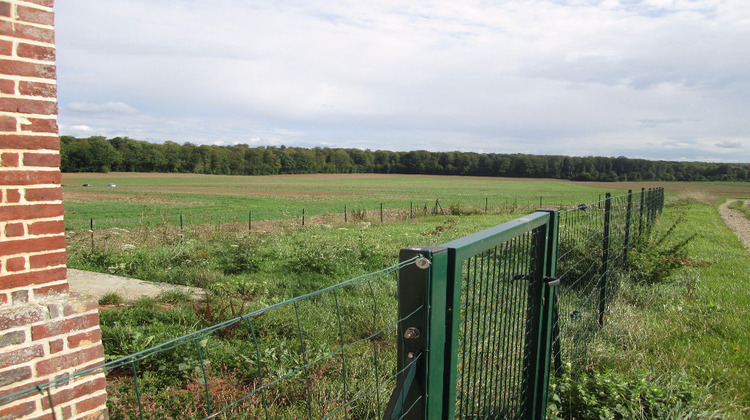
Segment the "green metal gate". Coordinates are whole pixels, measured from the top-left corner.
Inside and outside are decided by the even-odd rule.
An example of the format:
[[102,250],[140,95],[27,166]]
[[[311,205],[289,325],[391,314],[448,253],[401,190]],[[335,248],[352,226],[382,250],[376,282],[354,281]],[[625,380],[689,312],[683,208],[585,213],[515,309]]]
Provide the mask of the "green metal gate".
[[400,255],[401,261],[418,257],[417,264],[403,267],[400,272],[399,287],[400,345],[398,357],[399,381],[388,408],[386,418],[431,419],[477,418],[490,419],[540,419],[544,417],[550,368],[552,311],[555,297],[555,254],[558,212],[543,210],[504,224],[436,247],[414,247],[403,249]]

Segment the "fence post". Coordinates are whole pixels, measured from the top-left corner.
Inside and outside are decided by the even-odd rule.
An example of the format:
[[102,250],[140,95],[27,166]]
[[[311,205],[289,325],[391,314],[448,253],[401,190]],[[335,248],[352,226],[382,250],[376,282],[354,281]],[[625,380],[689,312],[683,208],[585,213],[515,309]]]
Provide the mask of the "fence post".
[[527,348],[527,352],[536,351],[535,357],[529,357],[529,365],[525,400],[528,405],[527,412],[533,420],[544,419],[547,405],[548,387],[553,354],[553,345],[556,316],[556,286],[560,283],[556,276],[557,253],[559,222],[559,211],[548,209],[541,209],[540,211],[549,213],[549,219],[542,234],[537,234],[534,240],[536,267],[535,266],[536,277],[529,295],[529,316],[531,327],[527,333],[527,339],[533,344]]
[[383,203],[380,203],[380,222],[382,225],[383,221]]
[[347,217],[347,207],[345,204],[344,213],[344,218],[346,224],[348,222]]
[[609,272],[609,256],[610,234],[611,201],[611,193],[606,193],[605,203],[604,224],[602,249],[603,249],[602,263],[600,277],[599,316],[599,327],[603,326],[604,316],[606,308],[607,291]]
[[305,210],[303,207],[302,212],[302,226],[305,226]]
[[628,190],[627,204],[624,237],[624,250],[623,263],[625,268],[629,267],[628,266],[628,255],[630,244],[630,228],[631,224],[632,202],[632,190]]
[[645,188],[641,188],[640,202],[639,217],[639,229],[638,234],[639,238],[641,238],[643,234],[643,216],[644,208]]
[[[399,270],[398,291],[399,302],[398,347],[398,374],[396,387],[387,406],[384,419],[442,419],[443,393],[443,375],[439,373],[444,363],[445,346],[446,288],[447,283],[448,255],[446,248],[440,247],[411,247],[402,249],[400,253],[400,261],[404,262],[418,257],[415,263],[406,265]],[[427,374],[434,365],[432,375]]]
[[488,199],[486,196],[485,201],[485,214],[489,213],[488,212]]

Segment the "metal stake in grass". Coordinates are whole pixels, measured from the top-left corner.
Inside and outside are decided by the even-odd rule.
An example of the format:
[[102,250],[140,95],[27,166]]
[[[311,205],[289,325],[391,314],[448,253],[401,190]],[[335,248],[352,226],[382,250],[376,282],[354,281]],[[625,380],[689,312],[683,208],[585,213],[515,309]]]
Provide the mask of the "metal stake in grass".
[[248,231],[251,231],[252,227],[252,212],[250,209],[248,217]]
[[94,250],[94,231],[93,222],[93,218],[91,218],[90,221],[91,242],[91,252],[95,251]]
[[305,226],[305,210],[303,207],[302,212],[302,226]]
[[347,217],[347,207],[345,204],[344,209],[344,220],[346,224],[348,222]]

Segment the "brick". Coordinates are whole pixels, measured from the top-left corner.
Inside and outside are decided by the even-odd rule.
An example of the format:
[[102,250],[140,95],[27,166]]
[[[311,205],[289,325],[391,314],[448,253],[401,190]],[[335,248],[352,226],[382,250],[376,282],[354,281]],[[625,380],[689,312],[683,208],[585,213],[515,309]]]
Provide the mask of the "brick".
[[0,16],[5,17],[11,17],[11,8],[9,3],[5,1],[1,1],[0,4]]
[[25,153],[23,158],[23,162],[24,166],[31,167],[60,167],[61,156],[57,153],[50,154],[34,153]]
[[63,252],[58,252],[46,254],[37,255],[33,255],[29,257],[29,261],[30,269],[36,269],[62,265],[66,265],[66,254],[63,250]]
[[30,379],[32,374],[30,366],[22,367],[3,372],[0,376],[0,387],[2,387],[15,383]]
[[16,10],[17,18],[22,21],[44,25],[50,26],[54,25],[54,16],[52,12],[18,5]]
[[8,223],[5,227],[4,232],[6,237],[15,237],[24,236],[25,234],[24,223]]
[[[19,153],[3,153],[0,157],[0,167],[19,167]],[[14,120],[16,118],[11,118]]]
[[107,395],[103,393],[102,394],[83,400],[75,404],[77,413],[84,413],[95,409],[101,407],[102,411],[106,408],[104,406],[106,403]]
[[6,270],[9,272],[17,272],[22,271],[26,269],[26,257],[16,257],[14,258],[9,258],[6,263]]
[[[63,283],[35,288],[33,291],[35,298],[40,299],[54,295],[64,294],[69,292],[69,285],[66,281],[65,283]],[[66,275],[61,280],[65,279],[68,276]],[[67,272],[67,269],[64,270]]]
[[93,311],[98,309],[98,303],[93,300],[84,300],[80,299],[75,301],[66,301],[64,305],[64,310],[63,315],[68,316]]
[[16,52],[17,56],[19,57],[42,61],[48,61],[55,62],[55,48],[52,47],[35,45],[23,43],[19,43],[17,47]]
[[16,82],[12,80],[6,79],[0,79],[0,93],[7,94],[14,94],[15,92],[15,86]]
[[44,351],[42,345],[39,344],[0,354],[0,369],[2,369],[11,366],[22,364],[37,358],[44,356]]
[[56,302],[54,303],[50,303],[46,305],[48,310],[49,318],[50,319],[54,319],[59,318],[63,316],[63,304],[60,302]]
[[56,97],[57,93],[57,87],[55,84],[47,83],[24,81],[19,81],[19,94],[26,96],[34,96],[41,97],[52,98]]
[[57,103],[53,101],[47,101],[31,99],[27,99],[11,97],[12,98],[0,98],[0,111],[7,112],[27,114],[31,114],[52,115],[57,113]]
[[0,134],[0,149],[13,149],[36,150],[50,150],[59,151],[60,145],[58,137],[46,136],[36,136],[9,134]]
[[45,319],[45,314],[41,307],[33,307],[31,308],[27,308],[23,310],[15,310],[11,311],[7,310],[0,312],[0,331],[6,330],[10,328],[21,326],[26,326]]
[[54,80],[56,75],[56,69],[54,64],[32,63],[33,62],[18,61],[17,59],[7,58],[0,58],[0,74],[6,75],[31,77]]
[[52,118],[29,118],[28,120],[31,124],[23,124],[21,128],[24,131],[30,131],[36,133],[47,133],[58,134],[58,127],[56,119]]
[[63,197],[62,194],[62,189],[59,187],[55,187],[51,188],[30,188],[26,189],[24,195],[25,199],[29,202],[42,201],[61,201]]
[[[21,196],[20,190],[16,189],[9,189],[7,190],[6,191],[6,199],[8,203],[16,203],[20,202]],[[3,179],[2,175],[4,175],[4,173],[0,173],[0,179]]]
[[[73,417],[72,410],[72,406],[65,406],[61,408],[62,415],[63,415],[62,419],[65,420],[74,418]],[[101,419],[104,420],[108,420],[108,418],[106,419]]]
[[15,117],[5,116],[0,116],[0,131],[13,132],[17,130],[16,118]]
[[26,341],[26,335],[25,331],[16,331],[0,335],[0,348],[16,345],[20,344]]
[[39,42],[43,43],[54,44],[54,29],[42,28],[34,26],[23,24],[19,22],[0,21],[0,32],[14,38],[20,38]]
[[0,185],[24,185],[47,184],[55,184],[59,185],[61,182],[61,173],[58,171],[42,171],[20,170],[14,171],[10,170],[0,172]]
[[75,348],[92,345],[101,341],[101,331],[98,329],[91,331],[70,336],[67,338],[69,348]]
[[64,348],[64,341],[61,339],[57,339],[59,340],[54,340],[49,342],[50,348],[50,354],[54,354],[59,352],[63,350]]
[[5,293],[0,293],[0,305],[8,303],[8,295]]
[[32,205],[4,206],[3,212],[0,212],[0,222],[12,220],[30,220],[42,218],[49,218],[63,216],[63,206],[60,204],[35,204]]
[[[36,222],[29,224],[28,229],[28,235],[38,235],[59,234],[63,233],[65,229],[65,224],[63,220],[57,220],[55,221],[48,221]],[[33,263],[32,266],[33,269]]]
[[29,401],[16,405],[11,405],[14,403],[10,403],[5,406],[0,407],[0,419],[10,419],[21,418],[32,413],[32,412],[36,411],[36,401]]
[[67,269],[63,267],[44,270],[28,272],[0,276],[0,284],[7,288],[13,288],[30,286],[35,285],[40,285],[57,281],[65,280],[67,277]]
[[62,335],[87,329],[98,325],[99,320],[97,312],[72,318],[32,326],[31,333],[32,340],[36,341],[54,336]]
[[70,353],[41,360],[36,363],[36,371],[38,376],[44,376],[54,374],[62,370],[75,366],[79,366],[89,361],[90,361],[102,358],[104,355],[102,345],[93,347],[82,349],[74,353]]
[[65,239],[63,235],[58,236],[31,238],[17,239],[5,241],[0,243],[0,255],[11,255],[23,253],[29,253],[65,249]]
[[2,40],[0,40],[0,55],[5,56],[12,56],[12,51],[13,45],[12,41]]
[[12,292],[12,299],[13,303],[24,303],[28,302],[29,298],[29,291],[27,290],[20,290]]
[[[105,379],[101,377],[91,380],[91,377],[81,379],[83,380],[89,379],[85,382],[82,382],[71,388],[66,389],[53,393],[52,396],[53,403],[57,406],[82,397],[93,394],[105,389],[106,383]],[[42,402],[42,408],[46,410],[50,408],[49,401],[46,397]]]

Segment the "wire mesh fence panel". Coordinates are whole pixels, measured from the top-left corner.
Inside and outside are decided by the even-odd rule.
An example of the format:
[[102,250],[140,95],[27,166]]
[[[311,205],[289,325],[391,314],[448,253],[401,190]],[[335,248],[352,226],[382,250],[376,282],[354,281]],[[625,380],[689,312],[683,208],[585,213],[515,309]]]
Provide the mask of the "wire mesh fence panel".
[[457,398],[455,402],[455,418],[523,418],[526,406],[525,371],[527,366],[529,321],[534,318],[527,316],[527,312],[539,309],[528,307],[532,272],[536,264],[533,238],[535,234],[530,231],[463,261],[461,288],[460,323],[458,337],[457,384]]
[[[530,419],[541,418],[546,404],[546,387],[549,368],[549,355],[551,309],[554,293],[547,274],[553,271],[548,256],[552,254],[552,234],[557,218],[554,211],[538,212],[435,247],[413,247],[402,249],[401,259],[414,255],[419,257],[416,265],[420,270],[405,270],[399,280],[400,288],[399,308],[425,307],[417,319],[402,324],[401,328],[399,364],[416,354],[425,356],[425,361],[418,364],[414,382],[407,385],[403,373],[393,394],[406,396],[406,402],[422,402],[416,406],[418,410],[410,416],[396,410],[396,419],[447,418]],[[423,338],[419,331],[425,331],[427,336]]]

